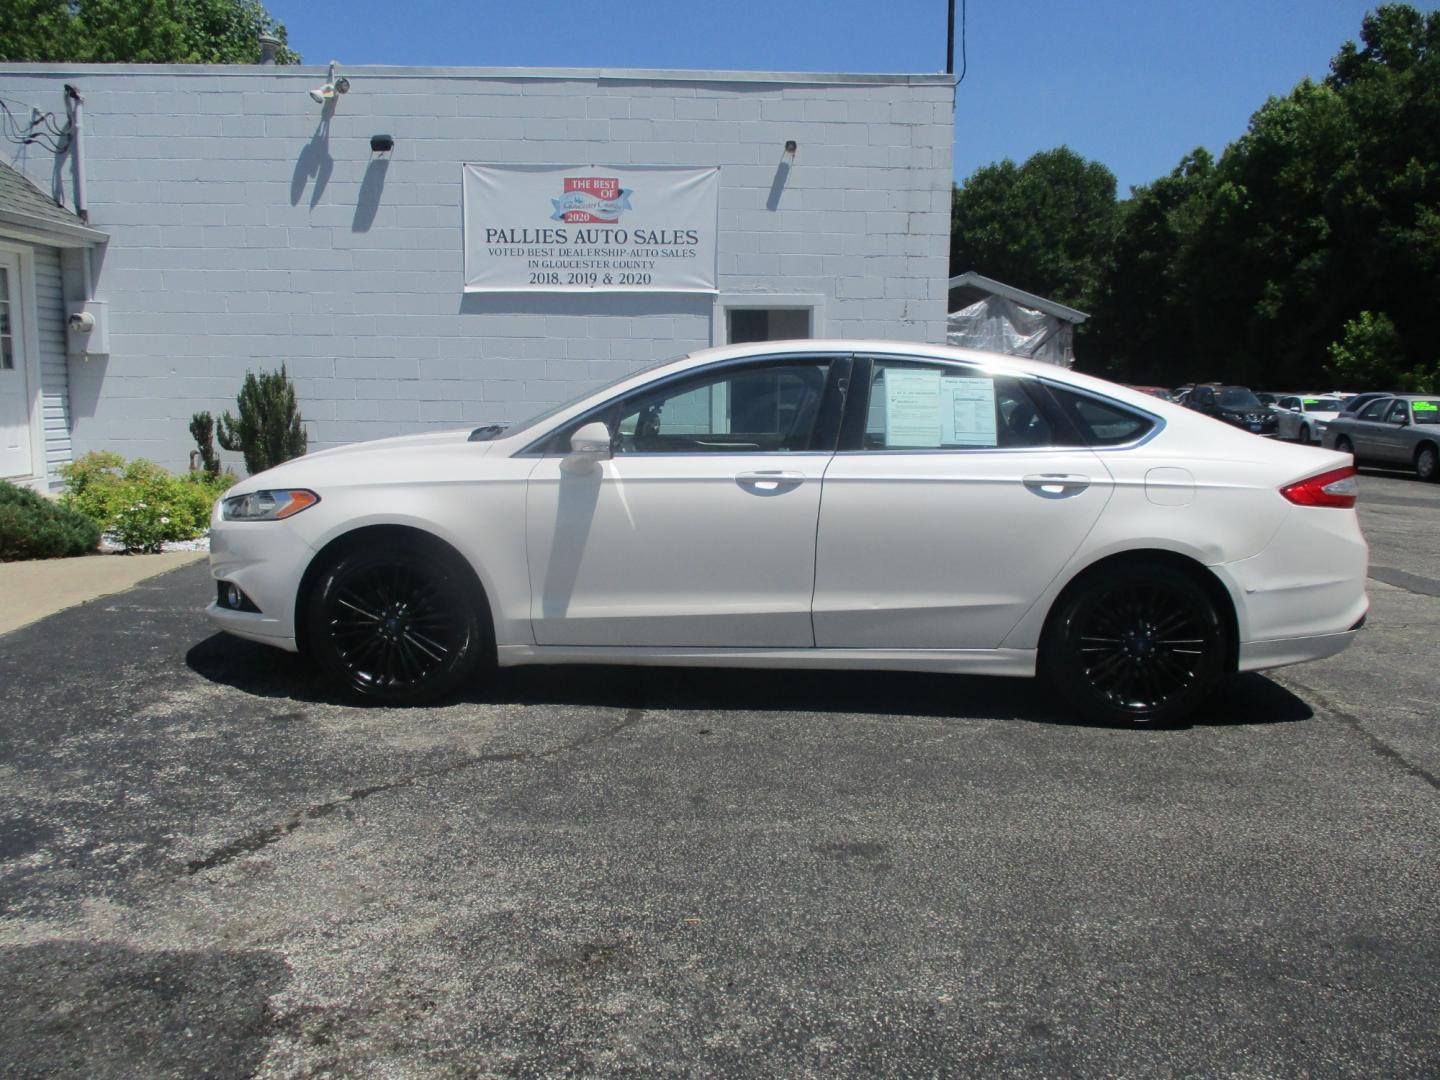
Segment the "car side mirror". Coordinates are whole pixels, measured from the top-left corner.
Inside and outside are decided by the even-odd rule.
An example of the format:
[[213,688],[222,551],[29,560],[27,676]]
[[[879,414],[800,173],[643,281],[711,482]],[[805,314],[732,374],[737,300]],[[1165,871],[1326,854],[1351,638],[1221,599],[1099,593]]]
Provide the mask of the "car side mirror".
[[569,475],[580,476],[593,472],[597,464],[612,457],[612,439],[608,427],[602,422],[591,422],[576,430],[570,438],[571,451],[560,463],[561,471]]

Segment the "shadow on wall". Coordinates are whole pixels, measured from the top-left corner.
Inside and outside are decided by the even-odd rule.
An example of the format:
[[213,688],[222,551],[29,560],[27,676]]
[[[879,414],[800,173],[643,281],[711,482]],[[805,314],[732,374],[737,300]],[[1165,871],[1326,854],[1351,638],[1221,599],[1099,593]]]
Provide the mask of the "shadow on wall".
[[309,202],[311,210],[317,205],[328,183],[334,168],[334,161],[329,151],[329,127],[335,111],[335,102],[333,98],[324,104],[316,131],[298,156],[292,178],[290,195],[292,205],[297,205],[303,196],[307,182],[314,181]]
[[373,224],[379,208],[389,163],[389,157],[378,157],[370,161],[362,181],[352,222],[352,232],[361,233],[368,232]]

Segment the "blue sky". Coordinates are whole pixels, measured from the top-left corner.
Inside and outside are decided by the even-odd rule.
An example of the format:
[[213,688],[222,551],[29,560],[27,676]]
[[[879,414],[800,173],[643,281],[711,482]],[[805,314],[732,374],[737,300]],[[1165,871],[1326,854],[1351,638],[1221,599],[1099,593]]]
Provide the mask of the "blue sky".
[[[1329,60],[1344,40],[1356,38],[1368,4],[1351,0],[1112,0],[1105,4],[1058,0],[968,0],[966,25],[968,71],[958,93],[955,174],[961,182],[979,166],[1008,157],[1022,162],[1029,154],[1064,144],[1116,173],[1120,194],[1167,173],[1196,145],[1218,152],[1244,131],[1250,116],[1270,95],[1284,94],[1303,77],[1323,78]],[[946,0],[888,0],[880,4],[841,0],[740,0],[704,4],[683,0],[628,0],[622,3],[533,0],[505,4],[426,0],[270,0],[266,7],[287,26],[290,42],[309,63],[498,66],[580,66],[855,72],[932,72],[945,68]],[[1432,12],[1440,3],[1421,1],[1412,5]]]

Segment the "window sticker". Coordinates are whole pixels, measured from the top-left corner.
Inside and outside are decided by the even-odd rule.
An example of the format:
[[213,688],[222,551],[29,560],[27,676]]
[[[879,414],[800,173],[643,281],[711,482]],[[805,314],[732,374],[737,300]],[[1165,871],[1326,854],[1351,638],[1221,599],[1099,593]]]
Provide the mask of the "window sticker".
[[939,370],[904,370],[887,367],[884,371],[886,438],[886,448],[905,447],[935,448],[939,445],[941,432],[941,379]]
[[1412,406],[1415,424],[1440,424],[1440,402],[1434,401],[1413,401]]
[[994,381],[988,377],[965,377],[961,378],[945,378],[941,384],[941,443],[948,446],[997,447],[995,392]]

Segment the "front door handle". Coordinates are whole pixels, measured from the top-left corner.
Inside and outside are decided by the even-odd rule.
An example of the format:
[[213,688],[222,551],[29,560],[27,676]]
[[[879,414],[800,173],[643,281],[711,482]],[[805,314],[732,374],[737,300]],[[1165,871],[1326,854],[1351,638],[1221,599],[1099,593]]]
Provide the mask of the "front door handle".
[[736,476],[736,481],[739,486],[753,494],[762,495],[777,495],[792,490],[804,482],[805,476],[801,473],[775,470],[742,473]]
[[1079,474],[1046,473],[1048,474],[1031,474],[1023,477],[1023,485],[1033,493],[1041,497],[1054,499],[1070,497],[1079,494],[1089,487],[1091,482],[1090,477]]

